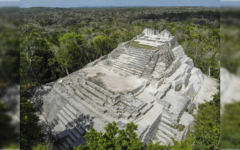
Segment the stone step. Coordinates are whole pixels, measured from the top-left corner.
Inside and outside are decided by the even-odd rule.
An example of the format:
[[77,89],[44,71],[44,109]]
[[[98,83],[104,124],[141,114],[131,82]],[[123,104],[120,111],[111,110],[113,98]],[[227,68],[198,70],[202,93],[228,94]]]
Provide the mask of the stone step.
[[145,108],[147,108],[148,103],[143,102],[145,103],[144,104],[140,106],[137,110],[139,112]]
[[163,117],[162,116],[161,121],[167,124],[172,125],[174,123],[170,120],[167,119]]
[[105,102],[102,100],[101,100],[93,94],[92,93],[87,91],[83,85],[79,85],[81,86],[81,88],[77,88],[82,92],[80,93],[84,93],[85,95],[81,95],[83,99],[86,99],[86,95],[88,98],[88,101],[93,101],[91,102],[98,103],[100,105],[101,105]]
[[114,62],[120,64],[121,65],[125,65],[129,67],[132,66],[134,67],[132,68],[139,68],[137,69],[143,71],[145,67],[144,65],[139,65],[135,64],[127,63],[120,61],[116,61],[118,62]]
[[76,119],[76,123],[85,131],[88,131],[87,127],[81,123],[79,119],[77,121]]
[[[146,64],[150,61],[149,60],[145,58],[141,58],[129,55],[131,57],[129,57],[127,62],[131,64],[134,63],[138,63],[140,65]],[[121,57],[120,56],[117,60],[117,61],[126,62],[126,59],[125,59]]]
[[131,63],[139,64],[140,65],[144,65],[144,67],[147,63],[148,65],[149,60],[147,60],[143,58],[139,58],[133,57],[135,58],[132,58],[128,61]]
[[69,136],[72,140],[73,141],[75,142],[77,139],[70,131],[68,134]]
[[64,147],[68,150],[70,148],[66,141],[64,141],[63,144]]
[[108,96],[111,96],[112,94],[112,93],[95,84],[91,82],[87,81],[87,85],[88,85],[102,93]]
[[168,145],[169,144],[164,138],[160,136],[159,132],[157,132],[156,136],[160,142],[161,143],[163,143],[160,145]]
[[[85,132],[86,129],[87,131],[87,128],[79,122],[84,120],[80,117],[78,117],[76,116],[67,109],[65,108],[66,109],[62,108],[67,111],[64,112],[68,111],[70,113],[68,114],[71,118],[73,122],[74,121],[76,124],[75,125],[77,129],[82,136]],[[77,126],[76,125],[77,124],[82,128],[80,128]]]
[[86,90],[90,91],[99,97],[99,98],[103,103],[106,99],[106,95],[105,95],[97,90],[86,84],[84,87],[86,88],[84,89],[88,89]]
[[54,118],[53,123],[55,126],[58,124],[58,121],[55,119]]
[[63,146],[59,145],[58,144],[58,148],[61,150],[65,150]]
[[159,126],[158,129],[162,132],[167,135],[171,138],[175,138],[176,136],[176,135],[167,129],[162,126]]
[[64,106],[62,109],[67,115],[71,117],[72,120],[76,119],[76,116],[66,108]]
[[57,133],[57,137],[60,139],[62,139],[69,135],[69,132],[66,128],[64,131],[59,133],[58,135]]
[[148,57],[150,56],[144,55],[133,53],[130,52],[128,55],[134,57],[136,60],[136,58],[146,60],[144,61],[148,61],[152,58]]
[[124,68],[130,71],[134,72],[143,73],[141,72],[145,69],[142,69],[132,68],[125,64],[122,64],[118,62],[115,62],[114,66],[115,65],[116,65],[120,67]]
[[159,135],[161,135],[159,136],[165,139],[169,144],[173,145],[174,144],[171,138],[170,138],[162,132],[161,131]]
[[81,135],[77,132],[79,131],[77,131],[73,128],[71,129],[70,130],[77,139],[81,138]]
[[75,115],[76,115],[77,117],[78,113],[73,107],[68,104],[66,104],[66,108],[70,111]]
[[132,50],[128,52],[134,54],[144,56],[146,55],[147,57],[151,57],[152,54],[148,53],[146,53],[136,50]]
[[145,55],[149,57],[153,54],[149,53],[145,53],[141,51],[137,50],[132,50],[134,49],[130,50],[130,54],[131,53],[142,55],[144,56]]
[[116,65],[121,66],[129,70],[136,70],[142,72],[140,71],[144,70],[142,66],[145,66],[143,65],[140,64],[140,65],[134,63],[128,62],[130,63],[126,63],[118,60],[113,64],[118,64]]
[[68,121],[59,113],[58,112],[57,116],[62,123],[66,126],[68,123]]
[[174,129],[168,125],[161,121],[159,125],[159,128],[164,128],[169,131],[172,132],[175,136],[180,132],[178,131],[175,129]]
[[[81,98],[75,94],[76,95],[61,95],[70,102],[68,103],[73,105],[71,106],[75,108],[75,110],[81,110],[82,108],[83,107],[89,111],[91,112],[91,114],[99,116],[99,118],[104,122],[108,123],[112,122],[110,121],[109,120],[98,115],[98,114],[102,114],[97,110],[92,108],[92,106]],[[74,85],[75,88],[79,88],[80,85],[76,85],[76,82]],[[82,94],[77,90],[76,93],[78,94]],[[72,98],[70,98],[66,97],[68,96]]]
[[77,126],[75,127],[76,129],[80,134],[81,135],[82,135],[86,132],[79,127]]
[[71,146],[73,145],[73,141],[68,137],[66,139],[67,143]]
[[144,115],[155,105],[151,104],[153,105],[150,105],[142,110],[141,113]]
[[162,117],[163,117],[167,119],[171,120],[171,117],[166,113],[162,113]]
[[55,128],[54,127],[51,123],[49,126],[51,130]]
[[46,118],[48,118],[45,112],[42,112],[42,115],[46,123],[47,120],[48,122],[48,119]]
[[60,110],[60,112],[64,118],[69,122],[67,123],[71,123],[73,120],[62,110]]
[[123,67],[119,66],[116,64],[114,64],[114,67],[121,70],[126,72],[132,75],[134,74],[135,75],[139,75],[140,77],[141,74],[137,72],[134,72],[130,70],[126,69]]

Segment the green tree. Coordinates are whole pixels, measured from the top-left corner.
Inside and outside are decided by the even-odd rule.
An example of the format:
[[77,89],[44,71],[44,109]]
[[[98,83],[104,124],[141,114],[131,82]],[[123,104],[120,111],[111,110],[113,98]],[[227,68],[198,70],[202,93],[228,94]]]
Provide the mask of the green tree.
[[37,145],[37,146],[32,149],[34,150],[52,150],[53,148],[53,144],[51,143],[43,142],[45,143],[41,143]]
[[0,148],[4,148],[2,147],[7,146],[13,142],[13,138],[14,140],[16,136],[15,133],[15,129],[12,125],[11,127],[11,119],[12,121],[11,117],[6,114],[9,109],[3,105],[1,101],[0,102],[0,129],[2,129],[0,133]]
[[194,149],[198,150],[213,149],[220,149],[220,93],[218,92],[217,94],[213,96],[213,101],[210,101],[199,105],[197,115],[194,115],[195,119],[193,135],[195,141],[194,145]]
[[91,128],[89,132],[85,135],[85,137],[87,141],[87,145],[81,145],[75,148],[75,150],[96,150],[94,149],[103,150],[142,150],[140,149],[145,150],[145,149],[150,150],[191,150],[193,141],[193,139],[191,135],[190,134],[189,139],[186,140],[181,142],[178,142],[173,139],[175,145],[171,146],[169,145],[167,146],[159,145],[159,143],[154,143],[150,141],[150,145],[146,145],[141,141],[140,141],[135,131],[137,130],[137,126],[133,122],[126,124],[126,129],[120,130],[118,128],[116,122],[114,122],[106,125],[104,129],[107,131],[103,134],[102,132],[97,132],[95,129]]
[[221,116],[221,148],[224,149],[240,149],[240,111],[240,102],[233,102],[235,103],[227,104],[225,105],[224,110]]
[[79,63],[79,61],[77,60],[81,59],[80,54],[80,45],[84,43],[84,39],[82,35],[77,34],[74,32],[70,32],[72,33],[67,33],[63,35],[63,36],[59,38],[60,44],[60,46],[56,53],[56,59],[57,61],[64,70],[66,71],[67,75],[69,75],[69,69],[71,69],[75,67],[73,66]]
[[108,46],[108,38],[106,36],[102,35],[99,35],[93,38],[93,42],[94,48],[98,51],[96,51],[98,55],[97,54],[96,58],[103,55],[106,55],[109,49]]
[[20,100],[20,140],[20,148],[23,150],[28,150],[35,146],[40,142],[43,142],[43,133],[41,133],[42,128],[38,124],[39,118],[33,113],[35,113],[37,109],[33,107],[32,103],[31,103],[24,97],[23,96]]

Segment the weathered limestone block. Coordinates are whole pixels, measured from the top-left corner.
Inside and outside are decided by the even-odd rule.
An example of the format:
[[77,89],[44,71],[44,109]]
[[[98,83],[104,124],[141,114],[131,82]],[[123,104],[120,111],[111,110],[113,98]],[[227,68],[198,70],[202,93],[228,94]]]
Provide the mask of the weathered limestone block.
[[122,117],[126,119],[129,119],[131,116],[131,114],[127,112],[126,112],[122,114]]
[[201,86],[201,81],[199,77],[198,78],[198,74],[195,74],[191,76],[189,80],[190,84],[191,82],[196,93],[198,93],[199,90]]
[[192,102],[187,106],[188,112],[191,112],[193,109],[195,105],[196,104]]
[[156,35],[160,34],[159,33],[159,31],[157,30],[152,29],[148,28],[145,28],[142,33],[142,34],[151,36]]
[[196,92],[194,88],[192,83],[190,84],[189,84],[186,88],[183,93],[185,94],[183,95],[185,95],[191,99],[192,100],[193,100],[196,94]]
[[174,60],[170,66],[165,72],[165,77],[168,77],[172,75],[181,65],[181,63],[179,57],[178,59]]
[[169,91],[171,87],[171,83],[166,83],[168,84],[162,84],[159,89],[159,91],[157,95],[157,99],[158,98],[160,99],[165,96],[168,91]]
[[174,81],[182,77],[183,76],[185,75],[183,74],[190,72],[191,69],[190,66],[186,64],[182,64],[169,78],[169,80],[173,82]]
[[183,56],[182,57],[180,60],[182,64],[185,64],[183,63],[188,64],[192,69],[194,66],[193,60],[185,55]]
[[203,81],[204,77],[202,72],[199,68],[193,67],[193,70],[192,68],[191,73],[192,75],[197,74],[201,80],[201,83]]
[[148,127],[147,131],[144,132],[147,132],[143,135],[142,140],[145,144],[149,144],[149,141],[153,139],[158,129],[159,124],[161,116],[160,114],[156,119],[153,124],[152,124]]
[[109,59],[107,59],[102,63],[107,66],[112,66],[113,64],[113,62]]
[[155,83],[154,87],[157,89],[163,84],[164,78],[160,79],[157,83]]
[[125,123],[124,123],[120,121],[118,121],[117,124],[118,127],[123,128],[125,127]]
[[140,133],[138,133],[138,138],[142,141],[144,135],[147,130],[148,130],[149,126],[148,124],[147,126],[140,131]]
[[173,38],[172,34],[167,30],[165,28],[163,31],[162,30],[158,36],[160,39],[163,38],[167,38],[168,39]]
[[174,55],[174,57],[175,59],[180,58],[185,55],[184,48],[183,50],[182,46],[178,45],[180,46],[175,47],[172,51]]
[[171,49],[179,45],[178,44],[178,43],[175,37],[173,37],[170,41],[170,45]]
[[191,74],[189,73],[185,73],[183,77],[182,78],[182,89],[185,89],[185,86],[186,88],[189,82],[189,79]]
[[126,52],[125,51],[122,47],[117,47],[117,48],[112,51],[112,52],[108,54],[108,58],[113,59],[115,59],[119,57],[121,53],[122,54]]
[[172,86],[171,86],[173,90],[178,91],[182,88],[182,78],[178,78],[178,79],[172,82]]
[[163,108],[165,111],[169,111],[168,110],[171,105],[170,103],[162,99],[157,99],[157,102],[163,105],[165,107]]
[[[134,119],[138,118],[141,114],[141,112],[135,112],[131,114],[132,118]],[[144,104],[144,106],[145,106],[145,105]]]

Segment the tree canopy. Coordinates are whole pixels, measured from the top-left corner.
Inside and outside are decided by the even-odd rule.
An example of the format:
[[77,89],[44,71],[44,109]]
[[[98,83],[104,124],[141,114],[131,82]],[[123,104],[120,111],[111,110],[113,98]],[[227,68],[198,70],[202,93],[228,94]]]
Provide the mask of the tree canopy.
[[20,102],[20,142],[20,148],[23,150],[27,150],[32,149],[32,147],[37,145],[39,142],[43,142],[43,136],[44,136],[41,132],[42,128],[38,124],[39,118],[33,113],[37,110],[25,97],[21,97]]
[[163,150],[191,150],[192,148],[193,139],[191,134],[187,140],[180,142],[173,140],[174,141],[174,145],[172,146],[168,145],[168,146],[159,145],[159,143],[154,143],[150,141],[149,145],[144,144],[142,141],[140,141],[135,131],[137,130],[137,126],[133,122],[126,124],[126,129],[119,129],[116,122],[115,122],[107,124],[104,128],[106,132],[103,134],[101,131],[99,132],[92,128],[90,130],[84,137],[86,138],[87,144],[88,145],[81,145],[75,148],[75,150],[96,150],[94,149],[103,150],[107,150],[105,149],[112,150]]

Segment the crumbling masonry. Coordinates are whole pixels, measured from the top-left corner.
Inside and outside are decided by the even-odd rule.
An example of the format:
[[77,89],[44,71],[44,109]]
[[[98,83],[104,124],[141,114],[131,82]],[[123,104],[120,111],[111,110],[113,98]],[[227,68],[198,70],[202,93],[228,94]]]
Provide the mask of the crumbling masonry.
[[[125,128],[126,123],[133,122],[138,125],[137,133],[141,141],[147,143],[151,140],[155,142],[159,141],[161,145],[173,144],[172,138],[178,141],[183,140],[189,129],[189,125],[194,120],[190,113],[194,106],[193,100],[199,90],[204,79],[202,72],[197,68],[195,68],[192,59],[186,56],[183,48],[177,42],[174,36],[167,30],[159,31],[146,28],[141,35],[139,35],[131,41],[121,44],[110,53],[89,64],[84,68],[64,78],[60,79],[56,82],[43,87],[43,89],[34,91],[34,95],[31,101],[36,101],[41,94],[41,106],[39,115],[41,120],[40,124],[44,126],[44,132],[48,134],[48,138],[55,141],[58,149],[68,149],[85,143],[83,135],[92,127],[99,131],[104,132],[103,126],[113,121],[117,122],[119,128]],[[131,43],[139,44],[139,47],[131,46]],[[151,48],[142,48],[140,47],[146,45]]]

